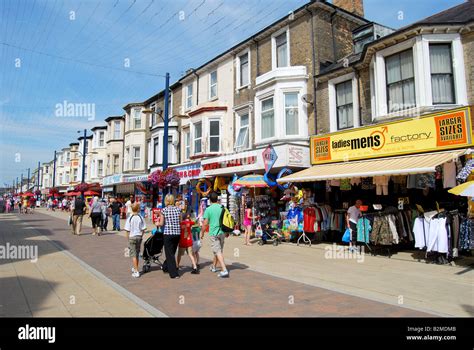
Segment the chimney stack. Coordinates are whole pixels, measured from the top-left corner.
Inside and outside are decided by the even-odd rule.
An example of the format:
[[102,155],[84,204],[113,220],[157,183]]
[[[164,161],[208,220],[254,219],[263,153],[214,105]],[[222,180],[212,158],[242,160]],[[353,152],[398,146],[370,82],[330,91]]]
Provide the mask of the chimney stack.
[[364,15],[363,0],[333,0],[333,5],[334,5],[361,17],[364,17]]

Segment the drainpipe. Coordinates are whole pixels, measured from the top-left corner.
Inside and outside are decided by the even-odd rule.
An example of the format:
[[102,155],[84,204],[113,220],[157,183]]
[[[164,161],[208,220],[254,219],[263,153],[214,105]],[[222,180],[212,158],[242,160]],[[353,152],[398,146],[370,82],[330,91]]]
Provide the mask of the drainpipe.
[[358,103],[359,121],[359,126],[363,126],[363,120],[361,111],[362,111],[361,101],[360,92],[360,76],[359,71],[356,67],[352,67],[355,74],[355,77],[357,81],[357,87]]
[[313,12],[307,8],[309,7],[307,6],[306,5],[305,10],[310,14],[311,18],[310,17],[311,25],[311,31],[310,35],[311,39],[312,55],[312,68],[313,90],[313,107],[314,121],[315,133],[317,136],[318,132],[317,109],[316,102],[317,81],[316,76],[316,58],[314,32],[314,19]]
[[[254,38],[252,38],[252,39],[256,46],[256,76],[259,76],[260,74],[260,63],[259,46],[258,41]],[[249,51],[249,56],[251,53],[251,51]],[[251,69],[250,65],[249,68],[250,69]]]
[[338,11],[334,10],[330,17],[330,21],[332,36],[332,41],[333,59],[333,63],[336,62],[336,48],[335,35],[333,21],[334,17],[337,12]]
[[196,102],[196,106],[199,105],[199,78],[200,78],[198,74],[197,74],[195,69],[193,69],[193,74],[196,76],[197,80],[197,86],[196,93],[197,97]]

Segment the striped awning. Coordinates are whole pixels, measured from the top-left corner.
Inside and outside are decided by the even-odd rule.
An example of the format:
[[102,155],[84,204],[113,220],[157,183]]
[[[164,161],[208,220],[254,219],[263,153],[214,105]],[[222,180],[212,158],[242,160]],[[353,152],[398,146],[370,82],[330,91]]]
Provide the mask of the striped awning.
[[435,172],[435,167],[455,159],[466,153],[466,150],[458,150],[456,151],[429,153],[405,156],[375,159],[338,163],[316,165],[312,167],[277,180],[278,183],[299,182],[307,182],[358,177],[371,177],[385,175],[404,175]]

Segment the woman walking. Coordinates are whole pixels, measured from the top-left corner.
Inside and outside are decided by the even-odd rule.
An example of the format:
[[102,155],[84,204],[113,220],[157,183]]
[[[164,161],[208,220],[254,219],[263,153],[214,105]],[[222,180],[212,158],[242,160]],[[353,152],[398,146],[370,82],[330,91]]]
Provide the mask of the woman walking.
[[253,220],[251,202],[247,202],[245,211],[243,224],[245,228],[244,239],[244,245],[245,245],[249,246],[253,244],[250,243],[250,238],[252,230],[252,218]]
[[180,239],[181,229],[181,210],[175,206],[175,199],[173,195],[169,194],[165,196],[165,208],[160,213],[157,226],[164,226],[164,247],[166,259],[162,268],[164,273],[169,273],[171,279],[180,278],[176,264],[176,253]]
[[102,207],[98,197],[96,196],[95,196],[92,201],[92,202],[90,206],[90,212],[89,217],[92,219],[93,233],[91,234],[100,236],[100,224],[102,213]]

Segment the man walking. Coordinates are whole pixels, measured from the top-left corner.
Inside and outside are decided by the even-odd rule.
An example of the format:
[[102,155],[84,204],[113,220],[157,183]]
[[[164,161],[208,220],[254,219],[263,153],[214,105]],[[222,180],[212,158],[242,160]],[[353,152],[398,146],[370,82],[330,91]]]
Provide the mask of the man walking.
[[86,209],[86,205],[82,197],[79,196],[75,198],[74,205],[73,215],[72,226],[72,233],[76,235],[80,235],[82,226],[83,215],[84,215]]
[[203,216],[204,221],[201,230],[201,240],[204,236],[204,234],[209,226],[209,237],[212,251],[214,255],[213,263],[210,269],[213,273],[218,271],[216,267],[217,263],[221,266],[222,270],[218,275],[218,277],[225,278],[229,277],[229,273],[224,262],[223,251],[225,236],[225,234],[221,227],[220,219],[223,209],[218,203],[218,193],[212,192],[209,197],[212,205],[207,208]]
[[120,203],[116,198],[111,198],[111,203],[109,207],[111,210],[113,224],[113,228],[114,232],[115,230],[120,231],[120,216],[122,205],[121,201]]

